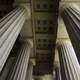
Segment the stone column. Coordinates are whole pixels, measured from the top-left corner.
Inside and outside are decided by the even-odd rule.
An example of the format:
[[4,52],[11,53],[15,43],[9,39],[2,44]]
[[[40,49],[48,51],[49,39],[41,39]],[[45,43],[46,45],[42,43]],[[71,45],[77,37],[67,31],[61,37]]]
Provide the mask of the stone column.
[[32,80],[33,68],[33,63],[30,61],[28,65],[27,73],[26,78],[25,80]]
[[0,20],[0,73],[1,71],[2,70],[5,63],[7,59],[14,44],[19,34],[26,19],[28,19],[26,13],[27,13],[26,9],[25,9],[21,7],[19,8],[17,8],[12,11]]
[[61,71],[62,80],[80,80],[80,75],[79,77],[80,73],[80,67],[75,53],[72,46],[69,42],[62,42],[62,41],[58,43],[57,46],[59,54],[60,65]]

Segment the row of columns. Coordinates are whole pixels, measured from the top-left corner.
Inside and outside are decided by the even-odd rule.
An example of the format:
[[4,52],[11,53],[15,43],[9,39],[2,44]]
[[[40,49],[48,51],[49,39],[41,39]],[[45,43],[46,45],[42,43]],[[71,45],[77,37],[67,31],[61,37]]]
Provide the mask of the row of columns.
[[14,44],[19,34],[26,19],[27,19],[26,14],[27,13],[26,9],[25,9],[21,7],[20,7],[18,8],[17,8],[12,11],[0,20],[0,72],[1,72],[5,63],[7,59]]
[[58,41],[57,47],[59,55],[60,64],[61,78],[63,80],[80,80],[80,66],[78,62],[77,58],[72,46],[69,42],[64,42],[60,41],[59,43]]
[[80,48],[79,50],[80,44],[80,10],[79,6],[75,5],[70,5],[72,6],[69,6],[63,9],[62,13],[62,17],[66,26],[66,28],[72,43],[77,56],[79,62],[80,64]]

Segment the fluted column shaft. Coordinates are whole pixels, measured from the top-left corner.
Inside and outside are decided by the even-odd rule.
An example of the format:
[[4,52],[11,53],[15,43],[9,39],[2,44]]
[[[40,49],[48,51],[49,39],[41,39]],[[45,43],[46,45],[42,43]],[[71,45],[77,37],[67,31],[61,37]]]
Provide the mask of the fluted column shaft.
[[80,48],[79,50],[80,46],[80,7],[76,5],[74,6],[69,6],[64,9],[62,13],[62,17],[64,22],[66,26],[66,28],[72,43],[77,56],[77,57],[80,64]]
[[33,63],[30,61],[28,65],[27,73],[26,78],[25,80],[32,80],[32,76],[33,70]]
[[14,44],[21,30],[24,23],[27,18],[26,11],[26,9],[19,7],[21,8],[17,8],[12,11],[0,20],[0,73],[7,59]]
[[60,42],[57,44],[58,48],[57,46],[59,54],[60,64],[61,70],[62,80],[80,80],[80,67],[76,56],[72,46],[70,43],[66,42]]
[[19,56],[17,57],[16,62],[12,70],[11,69],[11,73],[9,75],[7,80],[25,80],[26,76],[26,72],[28,67],[28,65],[30,54],[31,48],[28,44],[24,44],[21,48],[19,52]]

